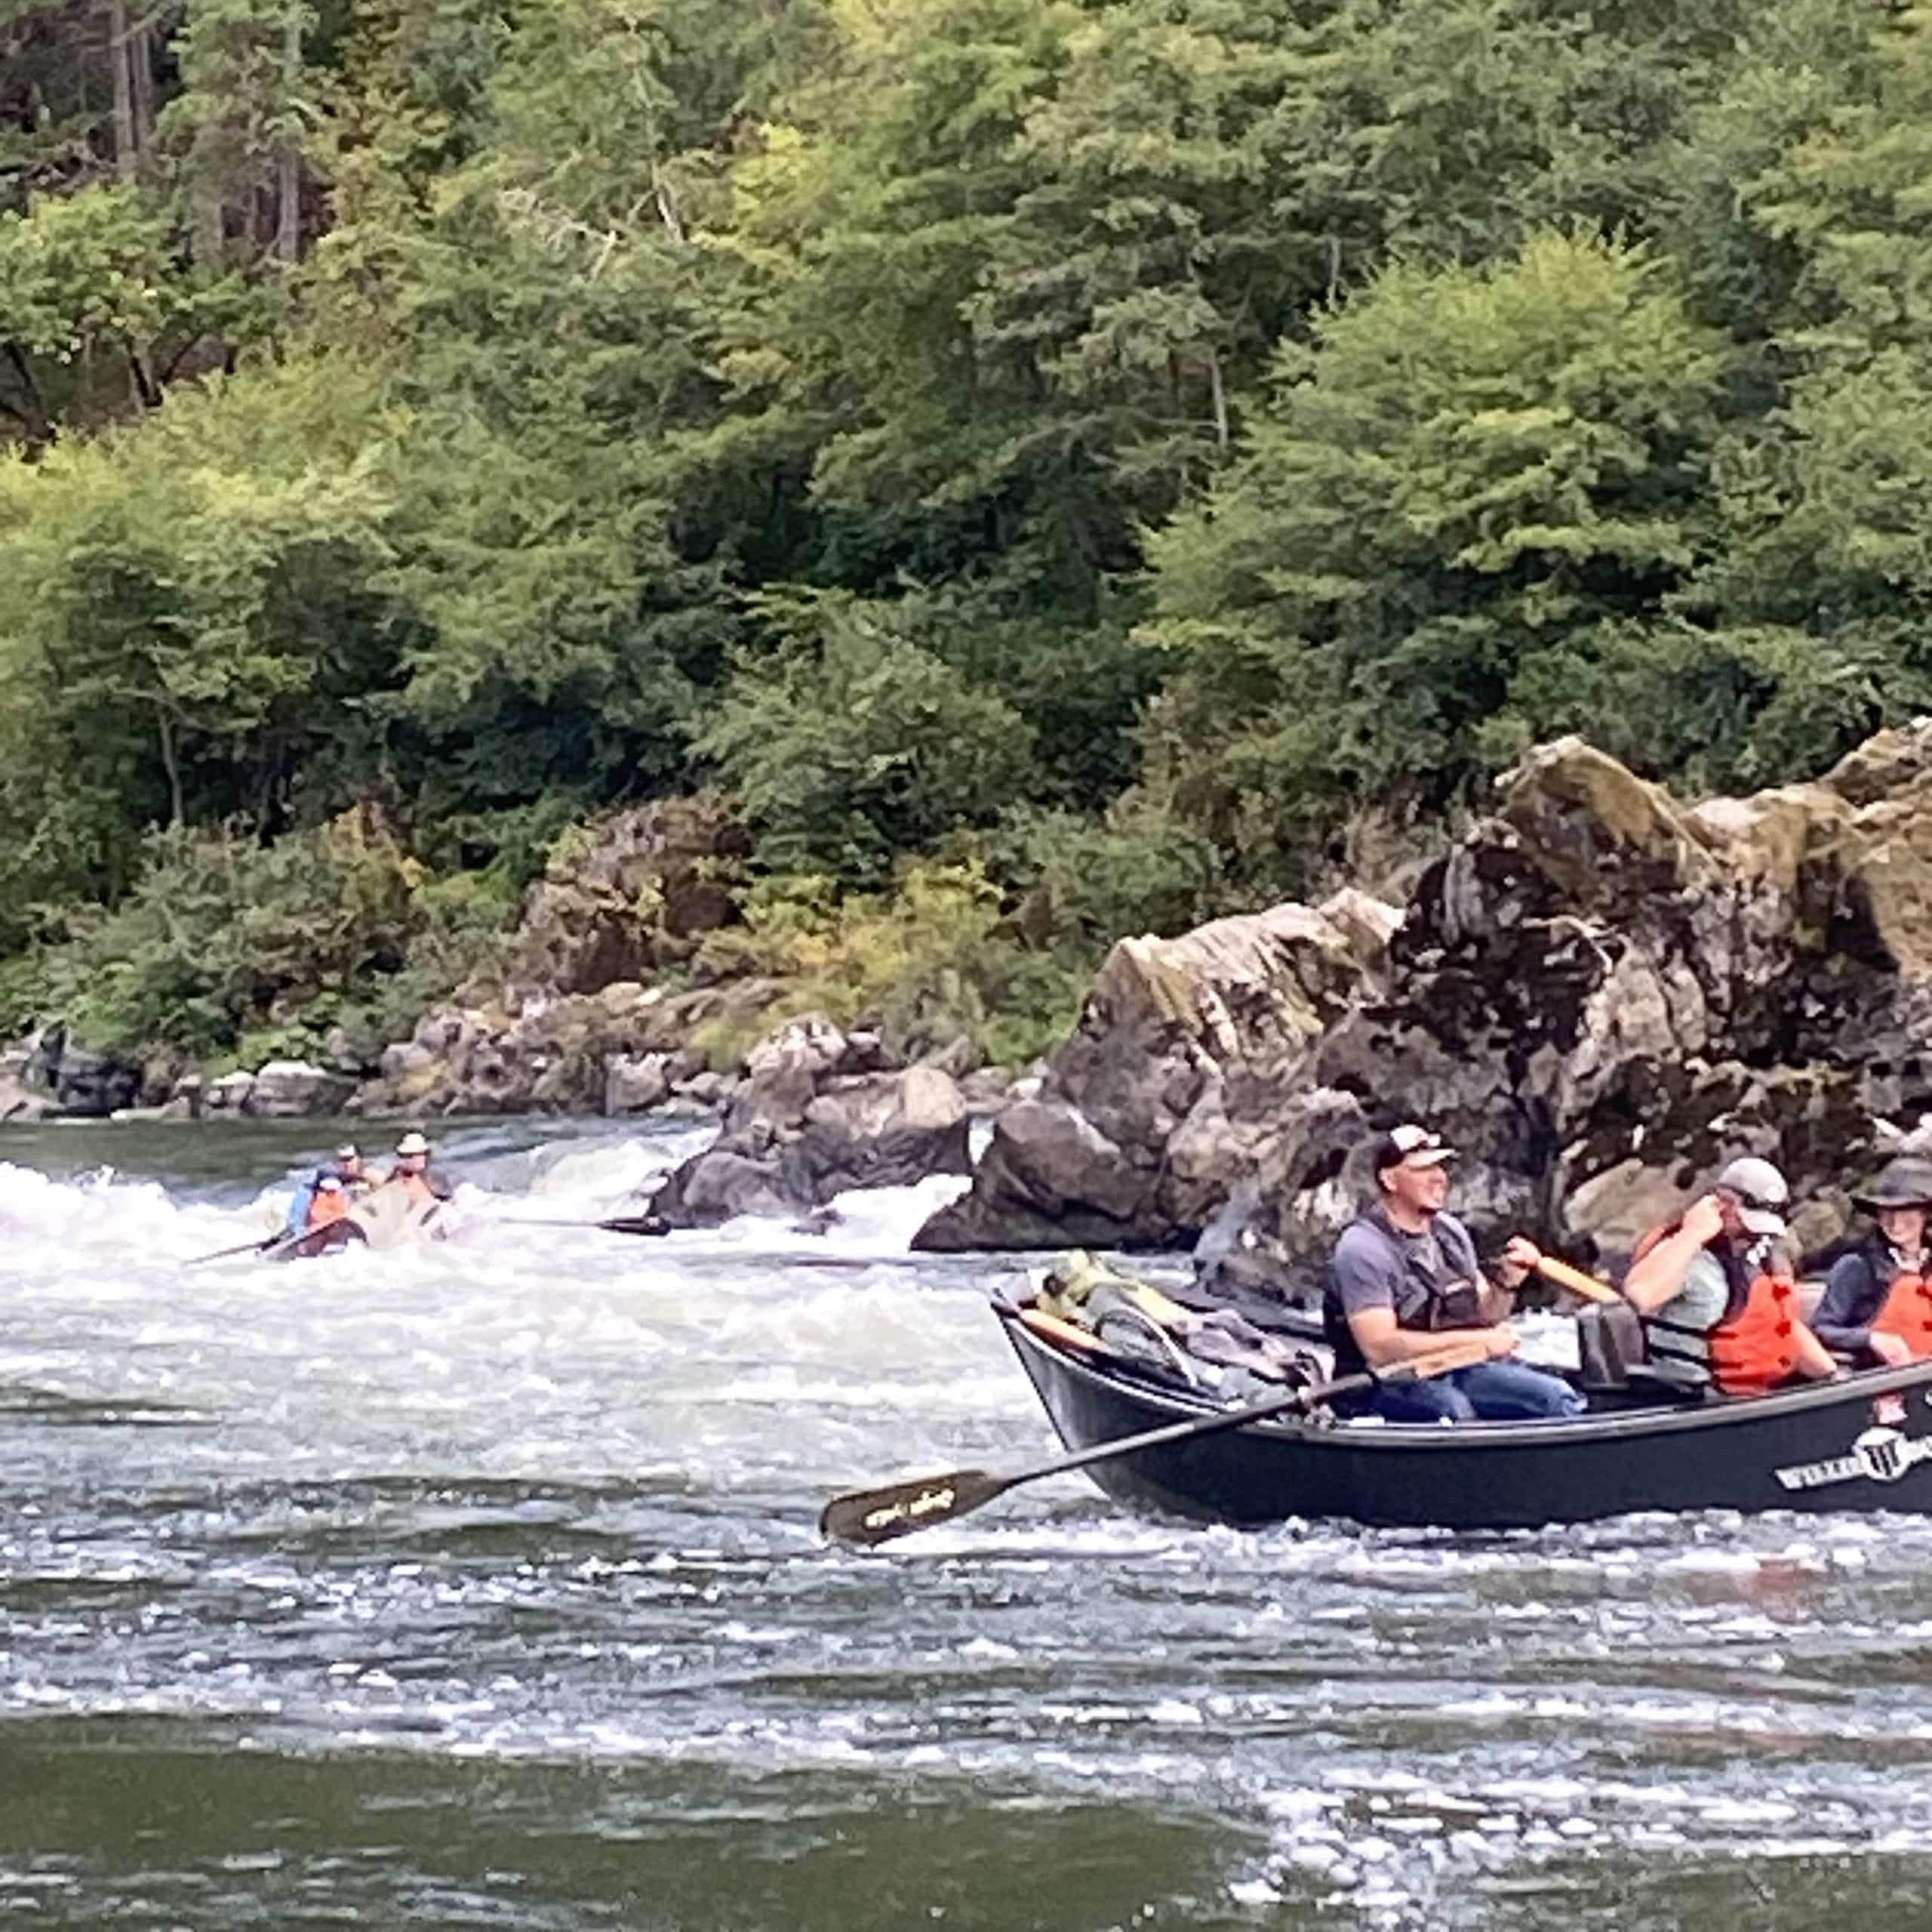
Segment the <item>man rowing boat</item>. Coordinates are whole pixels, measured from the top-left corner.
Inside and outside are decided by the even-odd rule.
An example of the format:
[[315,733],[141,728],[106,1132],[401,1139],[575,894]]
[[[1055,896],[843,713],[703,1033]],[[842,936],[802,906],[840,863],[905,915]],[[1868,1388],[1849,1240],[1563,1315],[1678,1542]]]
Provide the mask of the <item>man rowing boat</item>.
[[1386,1387],[1364,1399],[1369,1411],[1398,1421],[1561,1418],[1581,1414],[1585,1400],[1561,1378],[1512,1360],[1518,1339],[1507,1322],[1514,1293],[1540,1259],[1535,1245],[1519,1235],[1509,1240],[1490,1278],[1485,1280],[1469,1231],[1444,1209],[1453,1151],[1425,1128],[1399,1125],[1377,1143],[1372,1155],[1378,1198],[1343,1230],[1331,1261],[1324,1293],[1324,1319],[1338,1376],[1389,1367],[1436,1350],[1462,1337],[1481,1337],[1491,1358],[1441,1377]]

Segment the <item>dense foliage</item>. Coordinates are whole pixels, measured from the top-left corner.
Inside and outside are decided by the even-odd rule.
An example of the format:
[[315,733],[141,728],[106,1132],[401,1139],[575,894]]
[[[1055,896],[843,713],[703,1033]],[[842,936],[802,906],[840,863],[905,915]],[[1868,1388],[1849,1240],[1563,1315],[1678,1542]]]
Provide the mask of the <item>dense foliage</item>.
[[219,1055],[269,1029],[380,1030],[478,966],[549,837],[597,807],[722,779],[758,841],[746,930],[709,963],[784,964],[918,1028],[957,1022],[1017,1051],[1106,940],[1322,885],[1370,824],[1421,838],[1533,739],[1577,728],[1665,780],[1749,786],[1817,768],[1875,725],[1932,704],[1932,11],[1851,0],[0,0],[0,953],[9,1004],[78,1004],[99,1035]]

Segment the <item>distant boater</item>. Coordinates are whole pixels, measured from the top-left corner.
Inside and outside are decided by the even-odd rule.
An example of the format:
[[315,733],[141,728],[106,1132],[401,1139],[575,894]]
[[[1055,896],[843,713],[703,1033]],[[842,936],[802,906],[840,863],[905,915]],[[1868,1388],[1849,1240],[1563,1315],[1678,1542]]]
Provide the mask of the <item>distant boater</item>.
[[401,1186],[412,1201],[419,1204],[440,1204],[450,1199],[454,1190],[445,1177],[429,1168],[430,1143],[420,1131],[410,1130],[401,1135],[395,1146],[396,1162],[382,1184],[385,1186]]

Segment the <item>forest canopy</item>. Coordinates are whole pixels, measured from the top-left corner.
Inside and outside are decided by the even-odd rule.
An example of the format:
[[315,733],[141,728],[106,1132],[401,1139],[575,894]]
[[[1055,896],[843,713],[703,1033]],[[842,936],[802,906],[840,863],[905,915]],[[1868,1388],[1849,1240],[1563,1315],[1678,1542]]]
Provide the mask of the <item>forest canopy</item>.
[[786,905],[826,931],[971,912],[982,1006],[1051,1007],[1109,940],[1321,889],[1353,860],[1417,853],[1528,743],[1574,729],[1666,782],[1749,786],[1814,771],[1878,725],[1932,706],[1932,11],[1850,0],[1639,0],[1611,9],[1556,0],[0,0],[0,1018],[79,999],[112,1042],[219,1055],[269,1029],[394,1028],[480,959],[561,829],[604,808],[708,786],[731,794],[752,830],[746,949]]

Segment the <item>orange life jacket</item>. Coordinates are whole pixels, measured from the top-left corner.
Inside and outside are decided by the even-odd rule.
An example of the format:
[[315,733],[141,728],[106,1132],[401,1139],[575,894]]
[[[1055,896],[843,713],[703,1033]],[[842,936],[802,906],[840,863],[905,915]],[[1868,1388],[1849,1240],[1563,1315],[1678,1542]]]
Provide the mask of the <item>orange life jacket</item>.
[[350,1204],[343,1190],[317,1189],[311,1196],[306,1214],[306,1228],[313,1230],[346,1218],[350,1211]]
[[1868,1327],[1897,1336],[1904,1342],[1915,1358],[1932,1358],[1932,1283],[1918,1273],[1901,1272],[1894,1277],[1878,1311]]
[[[1723,1269],[1728,1288],[1725,1313],[1709,1331],[1695,1330],[1654,1315],[1645,1318],[1646,1330],[1660,1336],[1653,1349],[1656,1355],[1684,1356],[1669,1343],[1671,1335],[1699,1336],[1706,1344],[1708,1366],[1714,1383],[1725,1394],[1760,1394],[1792,1375],[1798,1362],[1795,1332],[1801,1309],[1787,1257],[1774,1247],[1769,1263],[1754,1275],[1746,1275],[1745,1262],[1721,1235],[1706,1247]],[[1675,1232],[1681,1223],[1674,1221],[1646,1232],[1632,1251],[1633,1263]]]

